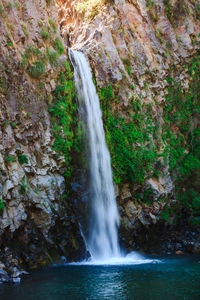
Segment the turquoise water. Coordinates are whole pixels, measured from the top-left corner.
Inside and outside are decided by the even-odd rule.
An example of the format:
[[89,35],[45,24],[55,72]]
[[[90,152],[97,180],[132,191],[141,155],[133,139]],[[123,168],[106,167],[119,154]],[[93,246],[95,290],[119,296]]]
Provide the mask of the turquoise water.
[[161,300],[186,299],[191,300],[196,299],[200,300],[200,258],[185,258],[180,257],[176,258],[167,258],[160,259],[160,263],[151,263],[131,265],[115,265],[105,266],[83,265],[75,265],[57,266],[33,272],[30,277],[23,279],[20,285],[0,285],[0,300],[7,300],[61,300],[67,299],[78,300],[86,299],[93,300],[99,299],[134,300]]

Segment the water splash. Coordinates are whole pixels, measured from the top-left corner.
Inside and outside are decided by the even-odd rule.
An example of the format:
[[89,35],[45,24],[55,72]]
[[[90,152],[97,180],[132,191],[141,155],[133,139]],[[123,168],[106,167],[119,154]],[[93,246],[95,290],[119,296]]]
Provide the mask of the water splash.
[[121,257],[118,241],[118,236],[119,216],[115,196],[110,159],[110,155],[106,144],[101,112],[100,108],[99,99],[92,79],[92,75],[89,64],[86,59],[83,53],[69,49],[69,56],[74,68],[74,78],[78,96],[79,104],[79,117],[84,124],[84,128],[86,132],[89,170],[89,189],[90,207],[89,226],[87,235],[84,236],[87,248],[91,255],[92,261],[104,261],[113,258]]
[[163,261],[159,259],[148,258],[138,253],[133,251],[126,255],[118,257],[114,257],[105,259],[97,260],[86,260],[78,262],[68,263],[66,265],[80,266],[81,265],[102,266],[107,266],[134,265],[161,263],[163,263]]

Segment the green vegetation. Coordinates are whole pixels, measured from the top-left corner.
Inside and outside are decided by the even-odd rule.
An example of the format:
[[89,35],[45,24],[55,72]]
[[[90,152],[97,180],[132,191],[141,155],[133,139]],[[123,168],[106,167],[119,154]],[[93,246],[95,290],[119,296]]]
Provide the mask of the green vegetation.
[[43,29],[41,32],[41,35],[44,40],[48,40],[50,38],[50,34],[47,30]]
[[[163,112],[164,124],[162,127],[162,136],[159,132],[160,125],[159,120],[152,121],[152,106],[133,94],[132,100],[126,110],[121,112],[118,99],[118,91],[119,87],[110,85],[99,89],[99,95],[102,109],[107,142],[110,150],[113,173],[116,183],[125,182],[134,183],[142,185],[145,179],[152,176],[156,177],[160,175],[164,167],[169,163],[169,170],[175,184],[176,197],[177,201],[175,207],[167,207],[163,212],[163,218],[168,221],[173,214],[180,216],[187,212],[191,217],[191,223],[196,224],[200,223],[200,196],[199,192],[200,172],[200,130],[198,124],[200,113],[200,54],[194,56],[190,63],[186,66],[186,70],[189,74],[190,80],[189,88],[182,87],[181,82],[177,82],[171,77],[167,78],[168,84],[168,92],[163,107]],[[147,190],[142,194],[135,194],[135,198],[142,199],[143,202],[149,204],[152,202],[152,190]],[[148,83],[144,84],[148,89]],[[128,61],[124,61],[125,66]]]
[[25,53],[21,55],[22,57],[21,64],[21,68],[25,70],[31,77],[35,79],[39,79],[45,74],[46,70],[46,65],[48,61],[53,66],[58,67],[58,63],[57,60],[60,54],[64,52],[64,47],[59,39],[55,39],[54,43],[53,41],[54,46],[57,50],[58,51],[51,50],[47,47],[43,52],[37,48],[32,45],[28,46],[26,49]]
[[53,145],[53,149],[60,155],[64,155],[67,169],[64,176],[68,177],[71,175],[72,169],[72,162],[71,164],[72,156],[72,151],[74,144],[74,125],[76,122],[76,106],[74,102],[75,92],[75,88],[74,84],[72,80],[73,78],[73,74],[70,67],[69,63],[66,63],[66,71],[60,73],[60,82],[57,86],[54,93],[53,103],[50,107],[49,110],[51,114],[52,118],[53,126],[53,132],[55,140]]
[[43,28],[42,29],[41,32],[40,32],[43,39],[45,40],[49,40],[52,36],[53,35],[57,32],[57,26],[55,22],[51,19],[49,19],[47,24],[44,27],[43,24],[41,21],[38,21],[38,25]]
[[9,123],[9,120],[6,120],[3,125],[3,128],[6,129]]
[[162,31],[157,29],[155,33],[156,37],[157,37],[161,44],[164,44],[165,41],[164,36]]
[[9,43],[8,41],[7,46],[12,47],[13,45],[10,41]]
[[37,61],[33,63],[32,64],[30,67],[28,67],[27,71],[29,75],[33,78],[37,79],[42,77],[45,73],[45,63],[42,61]]
[[142,202],[148,205],[149,205],[153,204],[154,194],[154,190],[153,192],[152,188],[149,188],[145,189],[143,193],[136,193],[135,192],[134,197],[137,201],[142,199]]
[[0,3],[0,15],[2,15],[4,11],[3,8],[3,7]]
[[129,57],[127,58],[122,59],[122,61],[128,74],[131,75],[132,73],[131,61]]
[[13,129],[16,128],[16,127],[18,123],[17,122],[13,122],[12,121],[11,126]]
[[2,198],[0,198],[0,215],[5,207],[4,203],[2,202]]
[[51,19],[49,19],[48,22],[50,27],[53,31],[55,34],[57,31],[57,26],[59,26],[55,23],[57,22],[55,22]]
[[[8,88],[7,83],[4,77],[5,76],[0,76],[0,91],[2,94],[6,93],[6,92]],[[0,69],[1,71],[3,68]]]
[[37,48],[36,48],[32,45],[30,45],[26,50],[24,56],[26,59],[30,59],[34,57],[35,56],[41,56],[42,52]]
[[188,68],[191,78],[191,82],[189,88],[186,90],[183,89],[180,82],[175,82],[172,78],[168,78],[169,85],[168,94],[164,107],[164,118],[163,139],[166,144],[165,152],[169,157],[170,170],[175,182],[177,198],[181,209],[187,208],[194,217],[200,213],[200,196],[198,188],[200,177],[200,129],[199,129],[196,121],[200,115],[200,100],[199,96],[200,90],[200,55],[196,55],[190,62]]
[[189,13],[189,8],[185,0],[176,0],[176,2],[172,5],[170,0],[164,0],[165,10],[167,16],[172,25],[177,25],[175,24]]
[[[48,62],[53,66],[57,68],[58,67],[59,67],[58,63],[58,59],[60,55],[64,53],[65,49],[61,40],[57,37],[51,42],[53,47],[55,50],[54,51],[50,45],[45,47],[42,51],[33,45],[29,45],[25,50],[26,51],[22,54],[21,52],[21,55],[22,59],[20,63],[20,67],[28,73],[30,77],[35,78],[33,79],[38,79],[42,78],[46,71],[46,66]],[[42,38],[45,40],[50,40],[51,35],[55,33],[57,29],[56,25],[50,18],[48,22],[50,24],[44,27],[42,22],[39,22],[42,28],[41,33]],[[50,44],[50,41],[48,41],[48,44]]]
[[59,54],[63,54],[65,49],[63,45],[61,40],[58,38],[56,38],[53,42],[53,46],[55,50],[57,50]]
[[58,62],[57,62],[59,55],[60,54],[56,51],[50,51],[48,48],[47,53],[48,59],[50,64],[53,66],[57,67],[58,66]]
[[21,195],[25,193],[26,189],[26,185],[24,185],[22,184],[19,189],[19,192]]
[[19,192],[22,196],[26,191],[27,185],[26,184],[22,184],[21,186],[20,184]]
[[46,0],[47,6],[50,6],[52,4],[52,0]]
[[19,192],[22,196],[26,191],[26,189],[30,189],[28,185],[27,186],[26,182],[25,178],[24,178],[21,183],[19,190]]
[[173,19],[173,10],[170,0],[164,0],[165,10],[167,16],[170,21],[171,23]]
[[149,8],[150,8],[155,5],[154,1],[152,0],[146,0],[146,7]]
[[196,9],[196,14],[198,19],[200,19],[200,4],[197,4]]
[[148,106],[145,105],[133,94],[132,103],[128,108],[125,117],[120,114],[117,109],[112,112],[111,103],[115,97],[111,85],[106,88],[102,88],[99,92],[104,119],[105,124],[106,138],[110,149],[112,161],[112,165],[115,183],[120,183],[121,181],[138,183],[142,183],[145,177],[147,172],[153,173],[154,171],[153,165],[158,157],[156,148],[153,142],[153,136],[155,136],[157,132],[157,128],[152,123],[150,115],[148,113]]
[[21,22],[22,29],[24,33],[25,36],[28,37],[28,33],[27,24],[25,22]]
[[20,7],[19,3],[15,2],[14,5],[14,6],[18,11]]
[[15,162],[15,157],[11,156],[7,156],[5,160],[7,163],[11,162]]
[[[45,57],[41,51],[37,48],[36,48],[32,45],[31,45],[27,47],[24,54],[22,54],[22,56],[21,67],[27,71],[30,76],[32,76],[32,73],[34,78],[36,78],[39,74],[39,78],[41,75],[41,71],[43,74],[44,69]],[[31,66],[31,62],[33,62],[33,63]],[[42,63],[42,66],[39,64]],[[40,60],[37,59],[39,58]],[[35,63],[34,61],[35,59]],[[30,60],[30,64],[29,62]]]
[[17,153],[19,165],[20,163],[21,165],[27,163],[28,163],[28,159],[27,156],[20,153],[18,155]]
[[157,4],[159,3],[157,3],[152,0],[146,0],[146,9],[150,17],[153,22],[157,23],[160,17],[160,13],[158,9],[157,8]]
[[10,8],[8,9],[12,8],[12,4],[10,0],[6,5],[6,8]]

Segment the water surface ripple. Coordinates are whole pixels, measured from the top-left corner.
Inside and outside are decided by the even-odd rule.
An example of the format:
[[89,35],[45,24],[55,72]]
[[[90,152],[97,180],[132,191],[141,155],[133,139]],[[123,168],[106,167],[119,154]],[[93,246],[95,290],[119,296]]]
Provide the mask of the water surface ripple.
[[38,271],[34,271],[29,278],[24,279],[20,285],[0,285],[0,299],[3,300],[48,300],[63,300],[68,299],[81,300],[85,299],[94,300],[110,299],[117,300],[171,300],[175,299],[179,300],[191,300],[200,299],[200,261],[196,258],[181,258],[162,258],[158,260],[163,263],[156,263],[154,259],[151,263],[120,265],[74,265],[58,266]]

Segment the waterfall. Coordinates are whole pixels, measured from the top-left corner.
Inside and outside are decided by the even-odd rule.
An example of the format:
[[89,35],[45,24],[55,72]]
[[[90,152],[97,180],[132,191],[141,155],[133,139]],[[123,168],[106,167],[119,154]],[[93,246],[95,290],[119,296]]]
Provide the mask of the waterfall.
[[88,234],[84,237],[88,251],[89,251],[93,261],[109,259],[116,257],[120,257],[120,251],[118,241],[118,234],[119,216],[115,196],[110,159],[109,151],[106,144],[101,111],[98,96],[92,79],[92,75],[89,64],[86,59],[83,53],[69,49],[69,56],[74,68],[74,78],[79,104],[79,118],[83,123],[86,136],[86,146],[88,154],[89,182],[89,201],[90,209],[88,227]]

